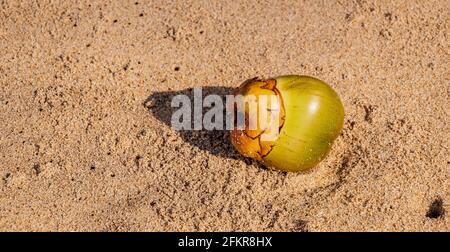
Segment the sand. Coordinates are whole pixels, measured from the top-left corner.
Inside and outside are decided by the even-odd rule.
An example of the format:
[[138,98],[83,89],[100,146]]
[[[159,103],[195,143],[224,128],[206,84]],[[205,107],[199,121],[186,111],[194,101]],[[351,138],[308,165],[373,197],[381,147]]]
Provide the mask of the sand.
[[[448,1],[187,1],[169,2],[136,0],[132,1],[85,1],[74,3],[66,1],[1,1],[0,9],[0,230],[47,231],[401,231],[450,231],[449,109],[450,79],[450,5]],[[170,128],[170,97],[202,86],[206,92],[225,94],[247,79],[254,77],[267,78],[286,74],[311,75],[326,81],[339,93],[346,111],[343,133],[336,141],[329,156],[311,172],[299,174],[273,171],[236,153],[230,144],[227,132],[177,132]]]

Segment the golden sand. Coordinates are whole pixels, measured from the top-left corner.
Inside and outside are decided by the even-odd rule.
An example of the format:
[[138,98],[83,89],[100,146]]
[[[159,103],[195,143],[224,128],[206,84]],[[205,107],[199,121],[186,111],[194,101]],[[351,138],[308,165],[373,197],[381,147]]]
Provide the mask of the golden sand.
[[[4,230],[213,231],[325,231],[334,230],[449,231],[450,174],[449,163],[450,6],[448,1],[226,1],[188,1],[168,2],[135,0],[131,1],[83,1],[75,4],[68,1],[50,4],[45,1],[3,1],[0,6],[0,230]],[[232,147],[225,132],[177,132],[170,128],[170,97],[193,87],[203,87],[206,92],[225,94],[248,78],[256,77],[267,78],[287,74],[299,74],[315,76],[330,84],[341,96],[346,112],[344,129],[327,158],[309,174],[277,173],[241,157]]]

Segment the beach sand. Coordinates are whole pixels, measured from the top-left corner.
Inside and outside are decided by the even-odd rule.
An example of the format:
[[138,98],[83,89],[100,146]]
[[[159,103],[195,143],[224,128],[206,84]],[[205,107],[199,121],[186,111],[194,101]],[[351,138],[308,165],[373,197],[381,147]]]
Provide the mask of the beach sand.
[[[450,231],[449,107],[450,81],[450,1],[181,1],[136,1],[58,1],[52,4],[47,1],[1,1],[0,9],[0,230],[49,231],[422,231]],[[330,84],[341,97],[346,113],[344,129],[327,158],[308,174],[284,173],[267,169],[258,163],[241,157],[231,146],[226,131],[177,132],[170,127],[170,98],[179,93],[188,93],[192,87],[203,87],[204,92],[225,94],[251,77],[269,78],[287,74],[297,74],[314,76]]]

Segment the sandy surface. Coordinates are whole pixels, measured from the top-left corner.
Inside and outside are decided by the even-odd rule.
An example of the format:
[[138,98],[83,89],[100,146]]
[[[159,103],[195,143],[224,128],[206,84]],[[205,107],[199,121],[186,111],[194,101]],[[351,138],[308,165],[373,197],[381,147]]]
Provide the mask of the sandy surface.
[[[158,230],[205,231],[217,230],[290,231],[364,230],[427,230],[450,231],[449,107],[450,79],[450,1],[308,1],[262,1],[166,2],[137,0],[133,1],[101,1],[51,4],[46,1],[0,1],[0,230]],[[331,84],[340,95],[346,110],[345,127],[326,160],[308,174],[281,173],[269,170],[254,162],[244,159],[231,148],[226,132],[175,132],[168,124],[171,97],[179,92],[189,92],[189,88],[202,86],[207,92],[224,94],[248,78],[257,76],[265,78],[285,74],[313,75]]]

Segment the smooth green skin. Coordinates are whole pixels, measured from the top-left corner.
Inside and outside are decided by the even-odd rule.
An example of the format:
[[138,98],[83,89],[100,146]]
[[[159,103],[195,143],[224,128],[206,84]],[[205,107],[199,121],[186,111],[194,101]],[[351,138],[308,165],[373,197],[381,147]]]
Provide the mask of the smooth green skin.
[[268,165],[284,171],[290,171],[295,172],[304,171],[313,167],[326,157],[332,146],[333,141],[338,137],[342,129],[344,120],[344,109],[341,100],[335,91],[327,84],[313,77],[292,75],[276,77],[276,87],[280,92],[283,99],[285,111],[285,121],[275,145],[272,150],[267,156],[263,158],[263,162]]

